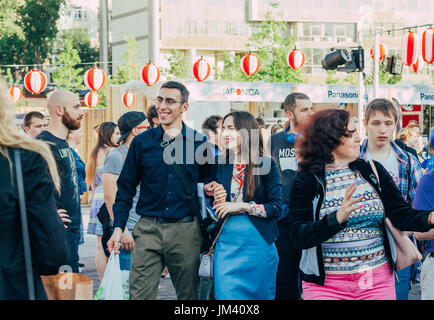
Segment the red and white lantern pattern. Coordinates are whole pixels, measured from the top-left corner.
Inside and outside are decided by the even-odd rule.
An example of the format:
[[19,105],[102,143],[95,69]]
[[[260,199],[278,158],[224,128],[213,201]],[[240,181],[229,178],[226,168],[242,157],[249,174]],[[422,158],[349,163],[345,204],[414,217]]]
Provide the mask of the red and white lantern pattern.
[[299,49],[294,48],[287,56],[287,62],[290,67],[295,70],[298,70],[303,67],[303,66],[305,62],[305,56],[303,52]]
[[421,71],[424,65],[424,62],[420,55],[417,58],[416,63],[411,66],[412,70],[416,73],[420,71],[420,69]]
[[130,107],[134,104],[135,100],[135,95],[129,90],[125,91],[122,96],[122,101],[125,106],[129,108]]
[[240,66],[242,70],[246,75],[250,76],[254,74],[258,71],[260,66],[260,62],[258,58],[253,54],[249,53],[241,59]]
[[[381,61],[387,56],[388,52],[386,47],[382,44],[380,44],[379,47],[380,50],[379,51],[380,56],[379,57],[379,61]],[[373,60],[374,58],[374,53],[373,46],[370,51],[370,53]]]
[[422,57],[425,62],[430,64],[434,63],[434,28],[430,28],[423,32],[422,41]]
[[151,63],[147,63],[146,65],[142,67],[140,74],[141,79],[148,85],[146,86],[152,86],[158,82],[160,77],[160,71],[158,67],[155,64]]
[[97,106],[99,102],[99,98],[96,92],[92,91],[90,91],[85,95],[84,100],[85,104],[90,108],[95,107]]
[[84,75],[84,82],[87,87],[93,91],[97,91],[101,89],[104,86],[106,79],[104,71],[97,67],[92,67],[91,69],[87,71]]
[[12,100],[15,104],[23,98],[23,94],[21,89],[19,87],[13,86],[12,86],[9,92]]
[[418,41],[417,36],[414,32],[410,31],[409,31],[404,34],[402,38],[401,49],[401,57],[402,63],[408,66],[410,66],[416,63],[417,57]]
[[211,68],[208,62],[201,58],[202,59],[200,59],[194,63],[193,68],[193,74],[195,78],[199,81],[202,81],[206,80],[209,76],[211,72]]
[[38,69],[33,69],[33,70],[26,74],[24,78],[24,84],[27,90],[33,94],[37,95],[43,91],[46,88],[47,84],[47,78],[45,74]]

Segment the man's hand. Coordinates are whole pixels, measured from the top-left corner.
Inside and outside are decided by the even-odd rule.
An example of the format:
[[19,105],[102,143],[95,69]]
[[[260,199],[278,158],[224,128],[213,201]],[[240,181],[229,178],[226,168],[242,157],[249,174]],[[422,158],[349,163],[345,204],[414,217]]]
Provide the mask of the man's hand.
[[205,185],[204,186],[204,190],[205,194],[211,197],[214,196],[214,188],[219,184],[215,181],[213,181]]
[[131,252],[133,250],[134,246],[134,241],[132,236],[127,227],[121,237],[122,250],[127,252]]
[[64,224],[64,228],[68,228],[68,226],[64,223],[70,223],[71,221],[72,220],[68,219],[69,217],[70,216],[65,213],[68,212],[64,209],[58,209],[57,212],[61,219]]
[[122,234],[122,229],[117,227],[118,228],[115,228],[113,233],[111,237],[107,243],[107,245],[109,253],[113,252],[111,251],[114,250],[115,250],[115,254],[119,254],[120,253],[119,248],[120,250],[120,246]]

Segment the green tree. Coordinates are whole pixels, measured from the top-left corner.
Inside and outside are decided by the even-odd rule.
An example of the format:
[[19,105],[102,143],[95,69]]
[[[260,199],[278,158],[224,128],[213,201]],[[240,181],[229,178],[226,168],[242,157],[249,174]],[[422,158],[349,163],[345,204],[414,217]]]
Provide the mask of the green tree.
[[140,79],[140,68],[142,67],[141,60],[141,48],[139,44],[134,37],[126,38],[127,43],[127,47],[125,52],[122,55],[124,61],[121,63],[116,65],[116,74],[112,78],[113,84],[120,84],[125,83],[131,80],[136,80]]
[[81,75],[84,69],[76,66],[81,62],[81,60],[78,52],[73,46],[72,40],[67,39],[65,43],[64,51],[57,56],[55,63],[60,66],[53,72],[52,77],[54,83],[60,88],[69,90],[78,92],[77,91],[84,88],[83,79]]
[[77,52],[79,56],[81,61],[86,63],[99,61],[99,48],[92,46],[89,35],[84,29],[68,29],[70,30],[65,30],[59,35],[55,45],[56,47],[56,54],[59,54],[65,50],[66,45],[66,41],[71,41],[73,47]]
[[0,60],[5,64],[42,64],[46,59],[51,51],[52,46],[58,32],[57,23],[59,16],[59,9],[65,0],[27,0],[15,10],[18,14],[17,25],[22,28],[24,38],[18,34],[14,34],[9,36],[4,36],[0,38]]
[[20,39],[24,39],[24,36],[22,28],[19,23],[20,16],[19,18],[18,10],[19,6],[23,4],[24,0],[2,0],[0,3],[0,38],[7,37],[15,35]]
[[186,57],[183,51],[172,49],[168,58],[168,62],[170,66],[169,68],[162,68],[161,72],[167,74],[168,79],[187,78],[188,76],[188,62]]
[[325,82],[327,84],[336,84],[341,83],[341,78],[340,80],[337,76],[336,78],[336,72],[332,70],[327,70],[327,76]]
[[241,69],[237,58],[227,56],[224,62],[225,67],[219,75],[221,79],[227,79],[233,76],[232,80],[251,81],[282,82],[300,83],[304,81],[300,70],[295,70],[289,67],[286,61],[287,54],[294,48],[295,42],[295,36],[289,35],[289,31],[286,22],[282,21],[278,21],[278,16],[272,13],[279,11],[279,2],[269,2],[270,9],[265,15],[265,20],[257,24],[255,29],[249,38],[248,49],[257,56],[260,62],[260,67],[257,73],[250,76],[230,70],[226,67]]

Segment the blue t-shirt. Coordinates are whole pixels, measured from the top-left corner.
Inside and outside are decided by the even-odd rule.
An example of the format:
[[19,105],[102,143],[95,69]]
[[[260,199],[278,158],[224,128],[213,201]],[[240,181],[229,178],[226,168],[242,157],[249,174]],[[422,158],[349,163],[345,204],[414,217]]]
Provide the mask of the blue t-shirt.
[[[434,210],[434,170],[430,170],[422,177],[417,187],[416,191],[416,195],[414,199],[413,206],[414,209],[427,210]],[[434,240],[428,240],[425,244],[425,249],[429,252],[434,252]]]

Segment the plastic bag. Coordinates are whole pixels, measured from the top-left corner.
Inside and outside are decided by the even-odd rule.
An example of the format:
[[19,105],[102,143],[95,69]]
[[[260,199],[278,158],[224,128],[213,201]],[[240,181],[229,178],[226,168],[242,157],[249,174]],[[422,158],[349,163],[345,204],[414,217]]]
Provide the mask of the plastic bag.
[[130,271],[126,270],[120,270],[119,255],[114,253],[114,250],[113,250],[108,261],[101,284],[95,295],[94,300],[129,300],[129,277]]

